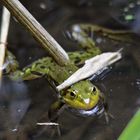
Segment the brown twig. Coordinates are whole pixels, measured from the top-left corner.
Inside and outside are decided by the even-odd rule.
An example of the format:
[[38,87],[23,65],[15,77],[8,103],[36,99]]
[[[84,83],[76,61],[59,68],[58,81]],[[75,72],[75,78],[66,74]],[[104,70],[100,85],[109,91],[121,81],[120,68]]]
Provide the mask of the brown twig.
[[2,4],[9,9],[9,10],[16,18],[21,24],[25,26],[27,29],[41,45],[42,46],[45,48],[56,61],[57,63],[61,65],[65,65],[69,60],[69,58],[67,54],[63,49],[54,39],[38,22],[29,12],[18,0],[1,0]]
[[0,80],[2,76],[2,73],[3,67],[5,56],[6,46],[8,33],[10,21],[10,14],[8,10],[4,7],[3,6],[2,19],[1,27],[0,40]]

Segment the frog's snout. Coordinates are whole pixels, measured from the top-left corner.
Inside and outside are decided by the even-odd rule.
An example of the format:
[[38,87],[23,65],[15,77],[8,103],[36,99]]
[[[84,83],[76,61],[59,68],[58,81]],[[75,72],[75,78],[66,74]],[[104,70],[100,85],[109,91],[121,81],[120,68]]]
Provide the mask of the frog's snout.
[[84,99],[84,103],[89,104],[90,103],[90,99],[88,98],[86,99]]

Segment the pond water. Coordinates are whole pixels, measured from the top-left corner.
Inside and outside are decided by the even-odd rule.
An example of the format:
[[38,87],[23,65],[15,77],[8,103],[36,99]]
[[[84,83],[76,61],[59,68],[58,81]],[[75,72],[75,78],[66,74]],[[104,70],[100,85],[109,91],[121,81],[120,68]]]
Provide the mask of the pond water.
[[[103,77],[101,77],[93,81],[105,94],[109,108],[109,112],[114,116],[114,119],[110,119],[109,124],[107,124],[104,116],[97,118],[76,116],[76,115],[68,110],[65,110],[60,116],[58,122],[60,126],[61,136],[58,136],[58,127],[54,126],[37,126],[37,122],[41,121],[48,122],[47,112],[52,103],[57,99],[57,95],[53,89],[49,86],[49,82],[44,78],[23,82],[13,82],[4,74],[0,91],[0,139],[3,140],[47,140],[71,140],[69,139],[78,140],[116,140],[131,118],[140,106],[140,57],[139,36],[133,35],[134,43],[112,41],[112,40],[106,38],[102,38],[102,42],[96,42],[102,51],[116,51],[123,47],[123,57],[121,61],[112,66],[110,72]],[[120,29],[133,28],[132,24],[127,23],[120,19],[114,13],[119,13],[119,4],[117,9],[113,9],[113,5],[110,7],[110,1],[106,2],[101,0],[97,2],[90,0],[86,1],[82,0],[67,2],[62,0],[60,1],[38,0],[26,1],[22,0],[22,2],[36,18],[46,29],[61,45],[67,51],[73,51],[81,48],[78,48],[77,43],[72,41],[66,37],[66,33],[69,29],[70,26],[76,23],[91,23],[101,25],[115,29]],[[24,28],[12,19],[10,26],[8,45],[8,49],[14,53],[18,60],[21,68],[42,57],[48,55],[48,53],[44,51]],[[97,40],[97,36],[93,39]]]

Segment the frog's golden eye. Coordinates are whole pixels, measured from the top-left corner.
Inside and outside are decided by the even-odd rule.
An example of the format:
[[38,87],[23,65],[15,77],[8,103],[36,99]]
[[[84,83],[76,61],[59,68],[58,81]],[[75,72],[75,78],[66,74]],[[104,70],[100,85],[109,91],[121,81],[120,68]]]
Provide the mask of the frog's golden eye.
[[93,87],[92,91],[95,96],[97,93],[97,88],[95,87]]
[[70,92],[70,96],[74,98],[75,96],[76,98],[76,94],[74,92]]

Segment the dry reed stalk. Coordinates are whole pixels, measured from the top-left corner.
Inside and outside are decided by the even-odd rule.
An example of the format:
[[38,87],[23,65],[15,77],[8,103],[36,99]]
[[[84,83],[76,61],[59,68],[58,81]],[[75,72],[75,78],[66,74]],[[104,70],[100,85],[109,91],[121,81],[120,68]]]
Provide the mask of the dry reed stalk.
[[3,67],[5,56],[6,49],[7,39],[9,27],[10,21],[10,14],[8,10],[6,9],[8,8],[3,7],[2,16],[1,28],[0,35],[0,80],[2,77],[2,73]]

